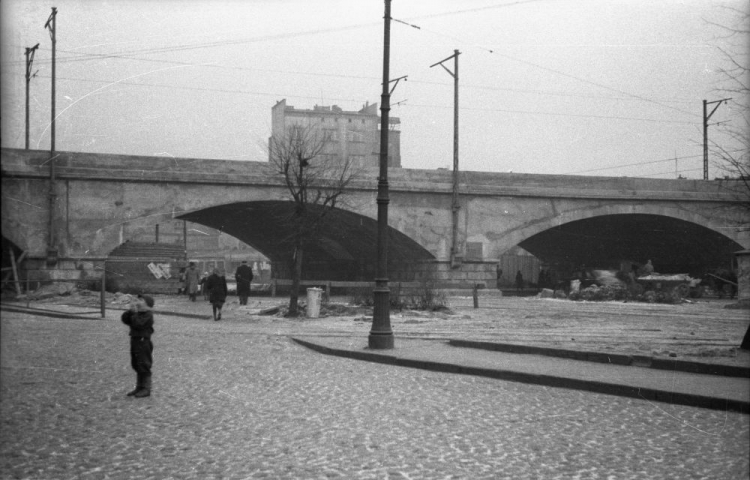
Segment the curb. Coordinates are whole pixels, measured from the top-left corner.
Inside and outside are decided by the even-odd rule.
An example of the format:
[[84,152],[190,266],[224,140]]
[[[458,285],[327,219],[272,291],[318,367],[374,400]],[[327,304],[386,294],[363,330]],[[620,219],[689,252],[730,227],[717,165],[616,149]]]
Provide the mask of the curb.
[[[55,311],[56,310],[38,309],[29,307],[1,304],[0,309],[13,312],[55,318],[93,320],[104,320],[100,315],[100,311],[92,312],[100,316],[95,318],[82,316],[79,314]],[[212,316],[195,314],[166,311],[154,311],[155,314],[202,319],[210,319]],[[106,310],[126,311],[128,309],[120,308],[113,308],[111,307]]]
[[603,382],[539,375],[506,370],[475,367],[467,367],[454,364],[423,360],[404,359],[391,355],[380,354],[367,351],[354,351],[337,349],[323,346],[296,338],[290,337],[295,342],[307,348],[324,354],[397,366],[416,368],[439,372],[472,375],[522,383],[586,391],[619,396],[716,410],[729,411],[750,414],[750,402],[683,393],[678,393],[655,389],[635,387]]
[[28,308],[20,306],[13,306],[2,304],[0,306],[0,310],[8,311],[12,312],[30,314],[30,315],[43,316],[54,318],[71,319],[94,320],[103,320],[100,315],[100,312],[89,312],[98,314],[96,318],[84,316],[78,314],[62,312],[52,310]]
[[[202,315],[198,314],[184,313],[169,311],[153,310],[154,314],[183,317],[201,319],[210,319],[213,317],[210,315]],[[127,308],[111,307],[107,310],[127,311]]]
[[542,355],[576,360],[627,366],[631,366],[690,373],[705,374],[721,376],[750,378],[750,367],[714,364],[679,360],[660,359],[649,356],[604,353],[561,349],[489,342],[449,339],[448,343],[453,346],[458,347],[481,349],[509,353]]

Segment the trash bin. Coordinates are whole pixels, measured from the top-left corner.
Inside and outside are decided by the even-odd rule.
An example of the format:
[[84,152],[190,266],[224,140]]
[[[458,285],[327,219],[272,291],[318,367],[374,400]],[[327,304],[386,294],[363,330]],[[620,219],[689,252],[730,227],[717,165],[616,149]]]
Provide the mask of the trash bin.
[[307,289],[307,317],[312,318],[318,318],[320,313],[320,309],[322,293],[322,289],[313,287]]

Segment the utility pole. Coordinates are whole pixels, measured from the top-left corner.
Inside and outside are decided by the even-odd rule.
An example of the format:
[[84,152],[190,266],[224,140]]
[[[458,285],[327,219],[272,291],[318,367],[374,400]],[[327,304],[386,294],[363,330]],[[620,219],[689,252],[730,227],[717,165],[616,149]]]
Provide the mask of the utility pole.
[[[455,268],[458,264],[457,258],[458,254],[458,240],[457,236],[458,226],[458,213],[460,208],[459,199],[459,158],[458,154],[459,136],[458,131],[459,119],[458,115],[459,95],[458,84],[459,80],[458,69],[458,57],[461,53],[456,48],[453,55],[445,59],[430,66],[430,68],[439,65],[445,69],[454,79],[454,120],[453,177],[452,200],[452,243],[450,255],[451,268]],[[443,63],[451,59],[454,58],[454,71],[449,70]]]
[[51,96],[51,136],[50,159],[49,212],[49,239],[47,257],[47,263],[53,265],[57,263],[57,256],[58,252],[56,247],[54,214],[56,205],[55,178],[55,116],[56,112],[55,108],[56,102],[55,103],[56,92],[55,88],[56,76],[56,17],[57,11],[56,7],[52,7],[52,11],[44,27],[50,31],[50,35],[52,42],[52,73]]
[[[708,181],[708,121],[720,105],[722,103],[728,103],[726,102],[732,98],[725,98],[717,101],[707,102],[704,98],[703,103],[703,179]],[[717,104],[710,113],[707,114],[708,106],[713,104]]]
[[[372,326],[368,339],[369,349],[394,349],[394,337],[390,323],[390,293],[387,276],[388,218],[389,191],[388,178],[388,151],[390,96],[399,80],[407,78],[403,77],[389,81],[391,0],[385,0],[383,74],[381,102],[381,121],[379,163],[379,172],[377,202],[378,219],[377,232],[377,268],[375,282],[373,320]],[[395,80],[396,84],[391,89],[389,84]]]
[[36,49],[39,47],[39,42],[33,47],[25,49],[26,65],[26,73],[25,75],[26,83],[25,114],[25,149],[29,150],[29,131],[30,127],[29,122],[29,101],[30,79],[37,73],[31,74],[33,60]]

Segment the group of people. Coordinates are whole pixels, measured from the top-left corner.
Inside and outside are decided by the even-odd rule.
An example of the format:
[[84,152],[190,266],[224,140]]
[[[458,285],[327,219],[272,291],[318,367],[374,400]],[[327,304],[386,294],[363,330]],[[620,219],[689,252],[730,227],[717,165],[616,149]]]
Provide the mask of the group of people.
[[[213,318],[215,322],[221,320],[222,309],[228,294],[228,287],[224,271],[219,268],[215,268],[210,276],[206,274],[201,276],[194,262],[190,262],[184,274],[184,278],[185,286],[184,291],[189,297],[191,301],[195,301],[199,291],[202,291],[205,300],[207,300],[212,304]],[[247,301],[250,294],[250,286],[253,279],[253,274],[252,269],[247,263],[247,261],[242,261],[241,265],[236,269],[235,276],[237,284],[237,294],[240,301],[240,305],[247,305]]]

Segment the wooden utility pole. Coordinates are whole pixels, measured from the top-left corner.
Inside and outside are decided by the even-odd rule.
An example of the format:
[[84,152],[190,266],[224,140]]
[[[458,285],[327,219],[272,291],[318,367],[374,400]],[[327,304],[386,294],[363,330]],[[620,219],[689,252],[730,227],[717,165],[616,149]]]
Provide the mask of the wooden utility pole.
[[56,17],[57,11],[56,7],[52,7],[52,11],[44,27],[49,29],[52,43],[52,73],[51,96],[51,138],[50,157],[49,161],[50,167],[49,202],[49,233],[47,263],[54,264],[57,260],[57,252],[55,234],[54,230],[55,226],[54,218],[56,203],[55,178],[56,151],[55,146],[56,86]]
[[[720,105],[721,103],[725,103],[732,98],[728,98],[710,102],[703,100],[703,179],[707,181],[709,176],[708,169],[708,121]],[[708,105],[717,104],[710,113],[707,114],[708,106]]]
[[[454,137],[453,160],[453,169],[452,208],[452,242],[450,256],[451,267],[457,267],[458,245],[458,213],[460,208],[459,197],[459,157],[458,153],[459,149],[459,118],[458,114],[459,96],[458,81],[459,83],[458,66],[458,57],[461,53],[456,48],[453,55],[445,59],[430,66],[430,68],[439,65],[445,69],[454,79]],[[454,58],[454,71],[449,70],[443,63],[451,59]]]
[[36,75],[31,73],[33,60],[36,49],[39,47],[39,42],[33,47],[25,49],[26,65],[26,72],[25,77],[26,81],[25,112],[25,149],[29,150],[29,138],[30,122],[29,107],[30,97],[29,93],[30,89],[30,79]]
[[56,98],[56,17],[57,11],[56,7],[52,7],[52,12],[45,25],[45,28],[49,29],[52,43],[52,72],[51,95],[51,122],[50,126],[51,130],[51,152],[55,153],[55,132]]

